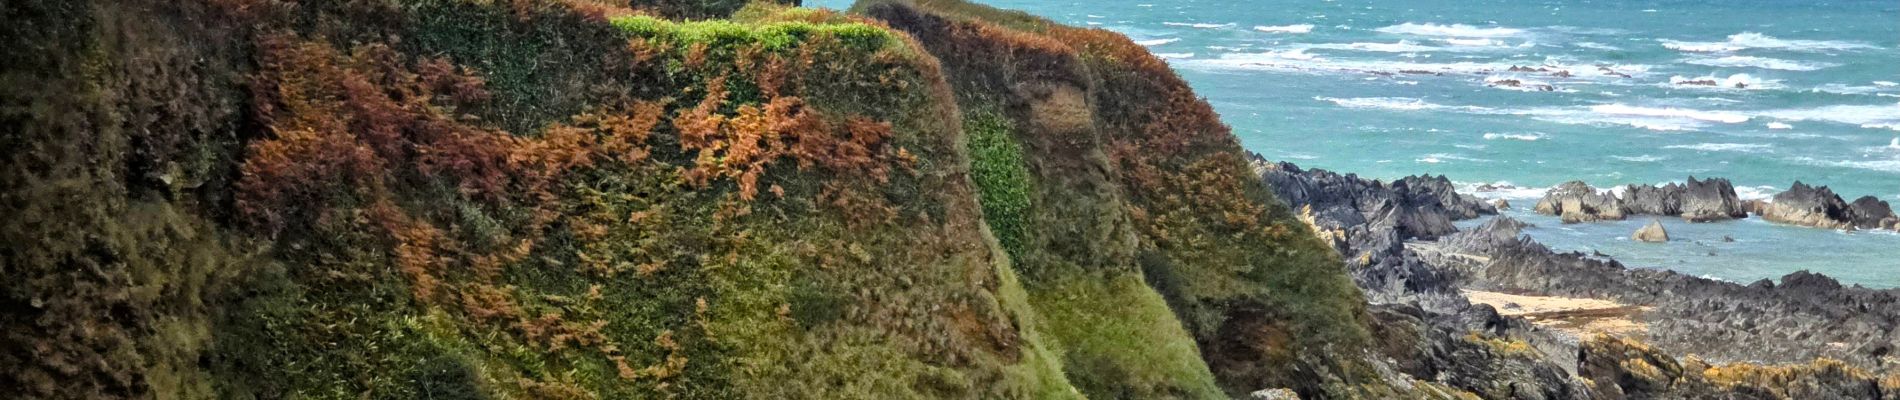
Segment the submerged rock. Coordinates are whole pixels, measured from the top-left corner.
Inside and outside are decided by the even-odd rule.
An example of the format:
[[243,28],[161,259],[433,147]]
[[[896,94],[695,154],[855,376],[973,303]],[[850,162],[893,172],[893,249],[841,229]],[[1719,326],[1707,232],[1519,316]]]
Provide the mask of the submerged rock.
[[1669,241],[1669,235],[1658,219],[1653,219],[1650,223],[1637,231],[1632,235],[1632,239],[1645,242],[1660,243]]
[[1507,200],[1503,199],[1498,199],[1493,202],[1493,207],[1499,210],[1504,210],[1511,209],[1511,205]]

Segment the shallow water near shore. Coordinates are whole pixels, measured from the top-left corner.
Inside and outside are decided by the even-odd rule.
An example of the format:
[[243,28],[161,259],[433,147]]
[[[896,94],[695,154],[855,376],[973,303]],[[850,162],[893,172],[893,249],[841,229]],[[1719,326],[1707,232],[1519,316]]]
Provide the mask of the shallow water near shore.
[[[1832,187],[1849,201],[1864,194],[1900,201],[1900,67],[1900,2],[1870,0],[1801,2],[1759,0],[1652,3],[1627,0],[1575,2],[1341,0],[1323,1],[1107,0],[1086,2],[999,0],[982,2],[1050,17],[1062,23],[1118,30],[1162,56],[1219,111],[1246,148],[1275,160],[1387,180],[1413,174],[1442,174],[1466,184],[1509,182],[1525,189],[1501,195],[1526,208],[1549,186],[1582,179],[1601,189],[1635,183],[1681,182],[1689,176],[1730,178],[1744,198],[1764,198],[1798,180]],[[1744,283],[1806,269],[1871,287],[1900,287],[1900,234],[1852,233],[1775,225],[1758,220],[1692,225],[1670,217],[1663,222],[1679,240],[1660,245],[1627,240],[1646,218],[1614,223],[1568,225],[1523,211],[1506,213],[1540,226],[1527,233],[1559,250],[1599,250],[1635,267],[1663,268]],[[849,0],[808,2],[819,7],[847,8]]]

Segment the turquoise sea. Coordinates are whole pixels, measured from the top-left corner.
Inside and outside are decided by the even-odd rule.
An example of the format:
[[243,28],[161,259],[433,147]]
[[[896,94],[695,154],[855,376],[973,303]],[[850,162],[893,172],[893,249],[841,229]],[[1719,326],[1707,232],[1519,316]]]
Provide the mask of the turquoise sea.
[[[1900,234],[1854,233],[1774,225],[1758,220],[1703,224],[1664,220],[1676,240],[1666,244],[1636,243],[1626,237],[1648,220],[1570,225],[1524,212],[1547,187],[1581,179],[1600,188],[1711,176],[1731,178],[1744,198],[1765,198],[1797,181],[1830,186],[1849,200],[1867,194],[1900,204],[1900,2],[1889,0],[1822,1],[1756,0],[1631,1],[1367,0],[1288,1],[1138,0],[1059,1],[997,0],[983,3],[1026,11],[1065,23],[1119,31],[1161,55],[1217,108],[1247,148],[1269,158],[1375,178],[1441,173],[1466,186],[1509,185],[1517,188],[1472,194],[1512,200],[1520,211],[1506,213],[1537,225],[1528,234],[1558,250],[1598,251],[1636,267],[1665,268],[1744,283],[1806,269],[1870,287],[1900,287]],[[807,5],[845,9],[849,1],[827,0]]]

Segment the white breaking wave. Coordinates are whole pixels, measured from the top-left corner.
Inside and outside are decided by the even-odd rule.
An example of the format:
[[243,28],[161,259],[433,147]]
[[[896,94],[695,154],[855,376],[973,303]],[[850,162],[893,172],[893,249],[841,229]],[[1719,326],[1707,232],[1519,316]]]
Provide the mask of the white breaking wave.
[[1766,124],[1766,127],[1770,129],[1784,130],[1787,129],[1793,129],[1792,125],[1780,122],[1771,122]]
[[1733,74],[1726,77],[1720,77],[1711,75],[1698,77],[1671,76],[1669,84],[1673,87],[1715,89],[1747,89],[1751,90],[1772,89],[1778,89],[1783,87],[1778,80],[1764,80],[1749,74]]
[[1838,66],[1838,64],[1819,62],[1810,62],[1748,56],[1727,56],[1716,58],[1698,58],[1685,61],[1690,64],[1719,67],[1742,68],[1755,68],[1794,71],[1811,71]]
[[1434,164],[1446,162],[1445,160],[1465,161],[1483,163],[1493,162],[1492,160],[1469,157],[1455,154],[1445,153],[1431,153],[1414,160],[1417,162]]
[[1781,39],[1753,32],[1744,32],[1728,36],[1725,42],[1705,42],[1661,40],[1663,47],[1677,51],[1702,53],[1729,52],[1758,48],[1803,51],[1814,51],[1868,49],[1879,47],[1860,42],[1848,41]]
[[1772,146],[1767,144],[1724,143],[1699,143],[1692,145],[1677,145],[1663,146],[1667,149],[1681,149],[1711,152],[1732,152],[1755,153],[1767,152],[1772,151]]
[[1165,59],[1184,59],[1193,58],[1195,55],[1195,53],[1155,53],[1156,56]]
[[1616,159],[1631,162],[1657,162],[1667,160],[1668,157],[1644,154],[1639,156],[1617,156],[1613,155],[1609,157]]
[[1404,23],[1377,29],[1376,31],[1386,33],[1428,36],[1463,37],[1509,37],[1523,34],[1524,30],[1502,27],[1483,28],[1462,24],[1454,24],[1446,25],[1427,23],[1423,24],[1413,23]]
[[1781,190],[1772,186],[1735,186],[1735,190],[1740,200],[1769,200]]
[[1796,157],[1788,160],[1797,163],[1809,165],[1861,169],[1884,172],[1900,172],[1900,159],[1854,160],[1822,160],[1809,157]]
[[1547,187],[1519,187],[1509,181],[1488,182],[1459,182],[1453,181],[1454,186],[1459,194],[1469,194],[1487,200],[1505,199],[1510,200],[1532,200],[1541,199],[1551,189]]
[[1176,38],[1165,38],[1163,39],[1141,40],[1135,41],[1136,44],[1149,47],[1163,45],[1176,42],[1182,39]]
[[1315,100],[1331,102],[1342,107],[1360,109],[1374,109],[1407,111],[1430,110],[1460,110],[1470,112],[1484,112],[1490,110],[1484,107],[1470,106],[1450,106],[1431,103],[1416,98],[1394,97],[1342,98],[1320,97],[1314,97]]
[[1590,42],[1578,42],[1572,44],[1577,47],[1597,50],[1614,51],[1622,50],[1621,48],[1614,46],[1600,43]]
[[1233,27],[1236,24],[1230,23],[1221,24],[1209,23],[1192,23],[1170,22],[1163,22],[1164,25],[1173,26],[1189,27],[1203,29],[1209,29]]
[[1654,108],[1630,106],[1621,104],[1594,105],[1589,109],[1595,113],[1609,115],[1674,118],[1683,118],[1704,121],[1735,124],[1748,121],[1751,117],[1747,115],[1726,112],[1673,108]]
[[1900,103],[1891,105],[1838,105],[1804,109],[1795,109],[1775,110],[1760,112],[1759,115],[1787,121],[1822,121],[1854,125],[1870,129],[1885,129],[1900,130]]
[[1350,43],[1342,44],[1334,43],[1301,45],[1296,48],[1311,49],[1346,50],[1380,52],[1426,52],[1444,50],[1444,48],[1420,45],[1407,41],[1402,40],[1396,43]]
[[1507,140],[1530,141],[1536,141],[1544,139],[1546,136],[1540,133],[1520,134],[1484,133],[1483,138],[1487,140]]
[[1507,45],[1503,42],[1490,39],[1472,39],[1448,38],[1439,40],[1441,41],[1456,46],[1479,47],[1502,47]]
[[1900,86],[1900,83],[1889,81],[1875,81],[1871,82],[1877,86],[1889,87]]
[[[1180,66],[1187,68],[1221,70],[1260,70],[1271,71],[1364,73],[1389,76],[1400,75],[1432,75],[1437,74],[1486,76],[1509,72],[1514,67],[1544,70],[1524,73],[1558,76],[1567,72],[1570,79],[1615,80],[1628,76],[1641,76],[1648,72],[1652,66],[1636,64],[1601,65],[1597,64],[1567,64],[1558,60],[1548,60],[1541,62],[1464,62],[1430,63],[1378,60],[1329,60],[1304,52],[1310,49],[1366,50],[1373,47],[1361,44],[1355,49],[1353,44],[1326,44],[1322,45],[1296,45],[1282,48],[1283,50],[1260,53],[1227,53],[1214,58],[1198,59]],[[1401,42],[1396,46],[1417,46],[1408,42]]]
[[1308,24],[1294,24],[1296,25],[1273,26],[1254,26],[1252,29],[1256,31],[1270,33],[1284,33],[1299,34],[1308,33],[1313,30],[1314,25]]

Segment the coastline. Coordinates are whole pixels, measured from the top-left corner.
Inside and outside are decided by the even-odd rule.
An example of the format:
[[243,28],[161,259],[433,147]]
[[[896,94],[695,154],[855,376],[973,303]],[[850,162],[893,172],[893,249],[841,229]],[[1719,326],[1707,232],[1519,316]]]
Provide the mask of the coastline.
[[[1438,324],[1449,329],[1488,329],[1487,341],[1520,342],[1581,380],[1586,390],[1631,390],[1631,384],[1599,385],[1599,381],[1631,372],[1628,362],[1605,366],[1588,358],[1674,359],[1694,355],[1688,361],[1747,365],[1800,365],[1826,360],[1877,375],[1900,371],[1900,338],[1892,328],[1900,318],[1900,289],[1872,289],[1843,283],[1824,275],[1798,270],[1745,285],[1660,269],[1627,267],[1611,255],[1555,250],[1524,234],[1532,225],[1498,213],[1485,198],[1459,192],[1447,177],[1415,176],[1384,182],[1255,158],[1253,165],[1264,181],[1340,252],[1354,278],[1375,309],[1416,309],[1421,324]],[[1649,221],[1647,215],[1622,222]],[[1741,223],[1729,220],[1702,225]],[[1513,204],[1518,211],[1530,206]]]

